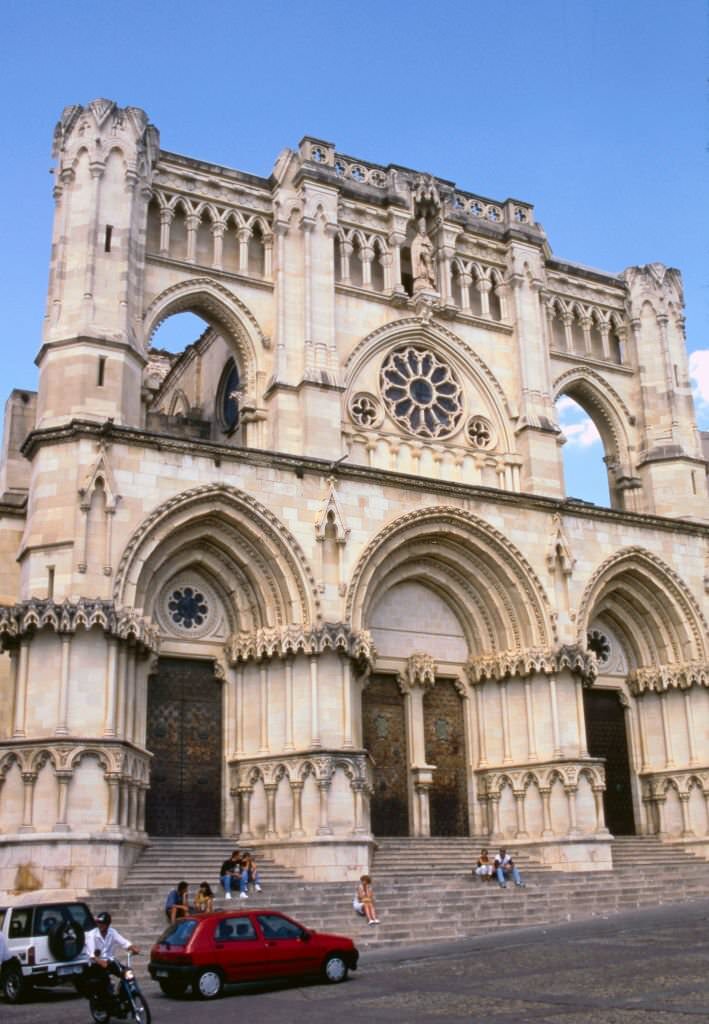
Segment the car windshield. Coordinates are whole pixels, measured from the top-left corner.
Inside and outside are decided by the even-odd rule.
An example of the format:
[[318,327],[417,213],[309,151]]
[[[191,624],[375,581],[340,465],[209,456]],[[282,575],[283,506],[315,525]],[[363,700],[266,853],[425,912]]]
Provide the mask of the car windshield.
[[197,921],[193,920],[181,920],[168,927],[159,940],[162,944],[178,946],[185,946],[197,926]]

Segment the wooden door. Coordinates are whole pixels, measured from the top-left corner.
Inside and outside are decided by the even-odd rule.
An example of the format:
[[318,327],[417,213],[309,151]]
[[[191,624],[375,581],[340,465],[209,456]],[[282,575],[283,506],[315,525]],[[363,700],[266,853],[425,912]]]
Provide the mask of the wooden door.
[[222,684],[214,677],[213,662],[170,658],[160,658],[157,675],[150,678],[148,687],[147,746],[153,756],[151,768],[151,786],[146,803],[146,829],[152,835],[215,835],[220,833],[222,780]]

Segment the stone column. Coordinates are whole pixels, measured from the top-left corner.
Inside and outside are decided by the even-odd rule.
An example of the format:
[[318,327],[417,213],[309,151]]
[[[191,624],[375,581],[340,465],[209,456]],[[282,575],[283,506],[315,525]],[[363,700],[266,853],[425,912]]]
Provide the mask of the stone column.
[[556,685],[556,678],[552,675],[548,675],[551,711],[551,718],[553,742],[553,756],[558,759],[564,755],[560,744],[560,734],[558,708]]
[[471,274],[467,273],[459,273],[459,281],[461,301],[461,310],[466,312],[470,310],[470,288],[473,282]]
[[270,280],[273,275],[273,235],[266,235],[263,237],[264,255],[264,278]]
[[581,679],[577,677],[575,683],[576,703],[577,725],[579,740],[579,757],[584,758],[588,757],[585,715],[583,696],[583,685]]
[[502,839],[502,834],[500,826],[499,805],[500,797],[499,793],[488,794],[488,805],[491,810],[491,832],[490,834],[492,839]]
[[695,834],[692,828],[689,815],[689,799],[690,793],[679,793],[679,795],[682,823],[682,837],[691,837]]
[[117,773],[106,773],[105,777],[107,782],[108,794],[107,821],[105,831],[109,831],[113,832],[119,830],[119,784],[120,778]]
[[278,786],[278,782],[274,782],[265,784],[267,815],[265,838],[270,839],[275,839],[278,835],[276,828],[276,798]]
[[250,805],[252,794],[252,789],[247,786],[243,786],[238,788],[241,798],[241,839],[248,839],[253,838],[250,827]]
[[317,835],[328,835],[332,834],[332,830],[329,824],[328,805],[328,796],[330,788],[330,779],[319,779],[317,782],[319,793],[319,825],[317,831]]
[[116,732],[117,666],[117,641],[113,638],[107,638],[107,652],[105,686],[104,733],[105,737],[116,737]]
[[291,836],[298,837],[305,835],[302,825],[302,795],[304,784],[302,780],[291,780],[290,784],[292,799],[292,823]]
[[649,766],[647,758],[648,748],[644,715],[643,711],[644,705],[644,701],[636,701],[637,716],[641,758],[641,772],[645,772],[649,770]]
[[285,680],[285,736],[284,751],[290,752],[295,750],[294,737],[294,686],[293,681],[294,657],[288,654],[284,660]]
[[526,792],[513,791],[515,801],[516,821],[516,830],[515,837],[519,839],[528,837],[526,825],[525,802]]
[[126,651],[125,642],[118,642],[117,659],[117,672],[116,695],[117,714],[116,733],[120,738],[125,738],[128,721],[128,714],[129,710],[127,702],[126,685]]
[[137,785],[133,782],[129,782],[128,803],[128,826],[130,830],[137,831]]
[[489,293],[492,287],[492,283],[488,279],[482,278],[478,278],[475,284],[480,294],[481,310],[481,316],[486,319],[490,319],[490,308]]
[[248,245],[251,235],[251,229],[248,227],[241,227],[237,229],[237,234],[239,245],[239,260],[238,265],[240,273],[247,274],[249,270],[248,259]]
[[360,251],[362,271],[362,286],[366,288],[371,288],[372,284],[371,275],[371,267],[374,256],[374,250],[368,246],[363,246]]
[[488,766],[486,747],[485,711],[484,700],[484,682],[474,686],[477,729],[478,749],[479,756],[478,761],[478,768],[482,769]]
[[162,208],[160,211],[160,255],[164,257],[168,257],[170,248],[170,229],[174,216],[174,210],[171,208]]
[[366,829],[363,824],[363,783],[356,781],[352,781],[351,786],[353,794],[353,815],[354,819],[353,834],[359,834],[366,833]]
[[605,819],[603,801],[603,787],[593,785],[592,790],[594,799],[595,821],[595,833],[600,834],[608,834],[608,830],[605,823]]
[[525,677],[524,682],[525,706],[528,747],[528,759],[531,763],[537,760],[536,743],[536,735],[534,715],[532,685],[532,681],[530,677]]
[[430,836],[430,804],[429,793],[432,783],[432,773],[418,770],[415,776],[414,785],[417,801],[417,812],[416,817],[417,821],[416,834],[423,836]]
[[141,784],[138,790],[137,826],[138,832],[145,833],[145,807],[147,788],[145,785]]
[[242,662],[237,666],[236,673],[236,683],[235,706],[236,723],[237,727],[236,750],[237,756],[243,755],[244,751],[244,719],[245,713],[244,690],[244,675],[245,669]]
[[60,634],[61,650],[60,682],[57,717],[57,724],[54,735],[64,736],[69,734],[68,723],[68,711],[70,668],[71,633]]
[[657,808],[658,830],[658,835],[663,836],[667,834],[665,815],[666,794],[660,795],[656,795],[655,802]]
[[269,752],[269,737],[268,730],[269,708],[269,664],[266,659],[262,659],[259,666],[259,753],[264,754]]
[[186,258],[187,262],[196,263],[196,238],[200,220],[198,216],[194,214],[187,214],[185,219],[187,238],[187,251]]
[[539,790],[542,802],[543,822],[543,826],[542,837],[551,837],[554,835],[551,823],[551,810],[550,805],[551,791],[551,787],[539,787]]
[[350,258],[353,251],[353,247],[352,243],[340,238],[339,248],[340,256],[340,281],[344,284],[351,284],[350,271]]
[[120,809],[119,820],[122,829],[127,829],[129,821],[129,808],[128,804],[129,790],[129,780],[122,778],[119,785],[120,803]]
[[223,267],[223,238],[226,230],[226,226],[223,222],[215,221],[212,225],[213,249],[213,256],[212,265],[214,269],[221,270]]
[[565,785],[564,788],[567,800],[567,809],[569,824],[569,835],[574,835],[578,834],[576,810],[576,803],[577,785]]
[[318,669],[318,661],[317,657],[310,657],[310,699],[311,721],[311,737],[310,744],[312,748],[321,748],[319,713],[319,692]]
[[23,793],[23,819],[22,824],[19,830],[20,833],[28,833],[35,832],[33,821],[34,805],[34,789],[37,778],[37,772],[31,771],[23,771],[21,774],[24,788]]
[[72,771],[55,771],[58,786],[57,795],[57,807],[56,822],[52,831],[62,833],[72,831],[67,822],[68,792],[69,784],[72,777]]
[[499,689],[501,700],[501,719],[503,750],[503,764],[510,764],[512,760],[510,746],[510,732],[509,709],[507,689],[507,681],[503,680],[499,685]]
[[663,691],[659,696],[665,753],[665,768],[669,769],[675,766],[674,762],[672,744],[671,732],[668,715],[667,705],[668,693]]
[[388,240],[390,248],[392,261],[391,274],[391,294],[405,296],[405,290],[403,286],[401,272],[401,248],[404,244],[406,240],[405,232],[394,230],[389,233]]
[[241,806],[239,791],[238,787],[232,786],[229,790],[229,794],[231,798],[232,806],[232,814],[233,820],[232,835],[235,840],[238,840],[240,836],[241,826],[240,814]]
[[341,656],[340,660],[341,664],[342,682],[342,745],[344,749],[351,749],[353,746],[353,731],[350,668],[349,658]]
[[127,709],[126,714],[125,739],[130,742],[136,742],[137,728],[136,714],[137,710],[137,653],[134,647],[129,647],[126,652],[125,700]]
[[696,754],[696,744],[693,711],[691,700],[691,690],[684,690],[683,695],[688,743],[689,763],[690,766],[695,766],[699,764]]
[[13,737],[20,738],[26,736],[26,713],[29,665],[29,641],[27,637],[22,637],[20,641],[18,663],[16,678]]

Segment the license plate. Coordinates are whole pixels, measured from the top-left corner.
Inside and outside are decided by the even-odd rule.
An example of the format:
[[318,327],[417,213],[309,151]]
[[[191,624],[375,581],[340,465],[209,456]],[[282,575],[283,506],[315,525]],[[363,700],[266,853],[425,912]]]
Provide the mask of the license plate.
[[156,970],[155,975],[157,977],[168,977],[168,971],[166,970]]
[[63,976],[75,974],[79,974],[83,972],[83,967],[77,965],[77,966],[60,967],[56,970],[58,975]]

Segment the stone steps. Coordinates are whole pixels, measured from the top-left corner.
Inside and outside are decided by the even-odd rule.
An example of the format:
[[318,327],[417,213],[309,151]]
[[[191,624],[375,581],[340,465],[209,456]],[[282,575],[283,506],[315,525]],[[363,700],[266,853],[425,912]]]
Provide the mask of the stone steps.
[[166,923],[162,909],[166,893],[182,876],[193,885],[206,877],[218,895],[216,907],[275,907],[316,929],[351,934],[362,949],[488,934],[495,930],[603,916],[628,909],[709,897],[709,862],[644,837],[612,844],[617,867],[611,872],[563,873],[535,863],[522,851],[514,851],[527,888],[502,890],[493,882],[481,882],[470,875],[482,842],[478,840],[380,840],[372,865],[380,926],[370,927],[350,909],[355,886],[352,882],[307,883],[290,870],[263,856],[258,859],[264,891],[244,901],[225,902],[214,877],[222,860],[229,854],[223,841],[156,840],[139,861],[120,890],[97,890],[90,895],[93,910],[109,909],[119,930],[148,950]]

